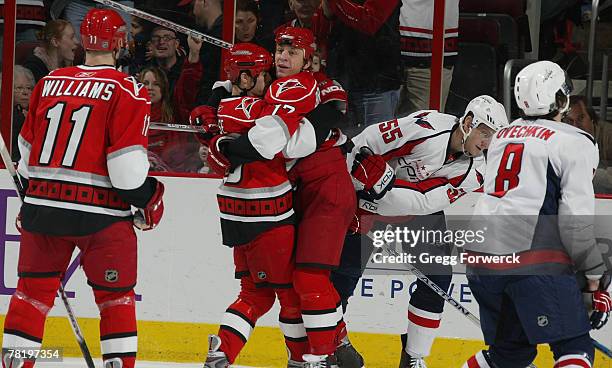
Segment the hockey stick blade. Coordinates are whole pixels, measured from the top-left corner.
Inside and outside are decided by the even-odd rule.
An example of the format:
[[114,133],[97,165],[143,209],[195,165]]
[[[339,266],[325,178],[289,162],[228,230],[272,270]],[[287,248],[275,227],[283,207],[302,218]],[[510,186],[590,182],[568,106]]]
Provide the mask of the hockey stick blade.
[[[60,283],[59,289],[61,298],[67,311],[67,316],[76,339],[85,360],[88,368],[95,368],[93,360],[80,328],[70,305],[62,283]],[[6,168],[13,180],[15,188],[14,188],[17,192],[18,197],[22,202],[21,194],[23,191],[23,187],[13,163],[9,152],[3,137],[0,134],[0,157]]]
[[198,31],[186,27],[146,12],[109,0],[94,0],[94,1],[109,7],[151,22],[177,32],[185,34],[217,46],[227,49],[231,48],[233,45],[227,41],[221,40]]
[[154,122],[150,122],[149,129],[161,130],[176,131],[184,132],[199,133],[205,133],[204,128],[197,126],[188,125],[180,124],[166,123]]

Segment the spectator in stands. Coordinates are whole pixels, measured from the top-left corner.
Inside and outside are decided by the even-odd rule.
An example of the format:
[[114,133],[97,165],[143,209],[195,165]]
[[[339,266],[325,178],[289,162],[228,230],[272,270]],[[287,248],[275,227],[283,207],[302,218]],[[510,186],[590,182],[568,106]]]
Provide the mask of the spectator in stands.
[[20,65],[15,65],[14,70],[13,91],[14,89],[13,100],[13,115],[12,138],[12,159],[15,163],[19,160],[20,156],[17,146],[18,136],[28,112],[30,99],[35,83],[34,76],[30,70]]
[[212,173],[207,161],[208,152],[209,152],[208,146],[204,145],[201,145],[198,152],[203,165],[198,171],[198,173],[204,174],[208,174]]
[[241,43],[245,42],[258,43],[256,39],[259,20],[259,7],[255,0],[237,0],[236,5],[235,28],[235,43]]
[[584,96],[570,96],[570,110],[567,115],[562,121],[576,127],[594,136],[598,145],[600,157],[599,165],[596,171],[593,179],[595,192],[599,194],[612,194],[612,127],[610,123],[604,120],[600,123],[598,115],[592,107],[588,107],[586,97]]
[[153,29],[151,36],[152,58],[150,66],[155,66],[160,68],[166,73],[169,85],[169,91],[173,91],[176,82],[180,75],[183,63],[183,60],[179,53],[180,42],[175,31],[159,26]]
[[153,54],[151,40],[151,35],[154,25],[151,23],[137,17],[131,17],[131,29],[130,29],[132,41],[129,43],[130,47],[130,55],[131,57],[129,65],[129,74],[135,75],[149,62],[151,61]]
[[68,21],[57,19],[48,22],[39,34],[39,38],[43,45],[34,49],[33,54],[28,57],[22,65],[31,70],[35,78],[36,82],[54,70],[63,67],[72,65],[78,45],[74,29]]
[[[193,3],[193,14],[195,19],[196,29],[201,32],[220,39],[222,35],[223,18],[222,5],[222,0],[195,0]],[[219,76],[221,59],[221,48],[211,44],[207,43],[201,47],[200,56],[200,62],[203,63],[204,73],[197,99],[199,104],[205,104],[210,96],[214,82],[218,80]]]
[[328,42],[332,27],[332,23],[324,14],[322,6],[322,0],[289,0],[288,2],[290,9],[294,16],[292,20],[277,29],[277,31],[282,27],[288,26],[309,28],[315,36],[316,42],[316,48],[320,65],[325,65],[327,60],[328,50]]
[[[198,153],[198,145],[191,134],[169,131],[151,129],[148,134],[149,138],[148,152],[150,153],[150,161],[153,167],[151,171],[196,172],[202,166]],[[148,91],[151,101],[151,122],[177,123],[176,112],[173,106],[167,77],[163,70],[158,67],[149,67],[142,70],[140,80]]]
[[[140,79],[147,91],[151,100],[151,122],[171,123],[175,122],[174,117],[174,113],[169,91],[169,85],[167,77],[163,70],[157,67],[149,67],[142,70]],[[171,167],[166,161],[167,158],[168,148],[179,143],[179,139],[178,132],[159,130],[149,130],[148,151],[150,156],[155,159],[150,159],[151,163],[155,163],[154,171],[170,171]]]
[[[434,2],[429,0],[402,0],[400,20],[401,49],[403,69],[403,82],[397,114],[399,117],[406,116],[415,111],[429,109],[432,49],[433,19]],[[442,85],[440,106],[439,111],[444,111],[452,79],[453,69],[458,53],[458,38],[459,0],[447,0],[445,7],[445,26],[444,65],[442,75]]]
[[400,62],[400,41],[399,28],[400,0],[322,0],[327,16],[337,19],[334,31],[341,35],[338,52],[342,60],[338,63],[340,82],[348,92],[350,117],[353,122],[367,125],[394,118],[399,96],[399,90],[401,85]]

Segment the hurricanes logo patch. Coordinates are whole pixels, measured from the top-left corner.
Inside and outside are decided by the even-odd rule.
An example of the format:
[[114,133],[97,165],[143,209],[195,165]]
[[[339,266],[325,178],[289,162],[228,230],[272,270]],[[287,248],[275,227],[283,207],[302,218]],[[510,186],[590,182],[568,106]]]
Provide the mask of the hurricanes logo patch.
[[257,274],[258,278],[261,280],[265,280],[267,278],[267,274],[265,272],[261,271],[260,270]]
[[126,81],[132,83],[132,86],[134,91],[134,95],[137,96],[138,96],[140,91],[144,86],[143,84],[138,82],[135,77],[131,76],[129,76],[123,79]]
[[249,119],[251,118],[251,112],[252,108],[259,99],[251,97],[246,97],[241,100],[241,103],[237,106],[236,106],[235,110],[242,111],[243,111],[244,115]]
[[111,269],[109,269],[105,271],[105,280],[108,282],[113,283],[118,281],[119,277],[119,273],[117,270]]
[[302,89],[306,89],[306,87],[297,79],[291,79],[278,83],[278,85],[277,90],[274,97],[278,97],[288,90],[300,88]]
[[547,316],[543,315],[537,317],[537,322],[538,326],[543,327],[547,326],[549,323]]

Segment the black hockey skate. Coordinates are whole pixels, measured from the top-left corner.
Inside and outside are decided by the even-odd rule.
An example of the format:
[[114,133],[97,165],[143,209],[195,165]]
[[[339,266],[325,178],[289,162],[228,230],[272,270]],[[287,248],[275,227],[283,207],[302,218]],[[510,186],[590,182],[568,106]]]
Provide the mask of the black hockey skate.
[[427,368],[427,366],[423,358],[412,357],[402,348],[401,358],[400,359],[399,368]]
[[340,368],[362,368],[365,366],[363,357],[361,355],[350,342],[348,336],[343,339],[341,343],[337,348],[335,354]]

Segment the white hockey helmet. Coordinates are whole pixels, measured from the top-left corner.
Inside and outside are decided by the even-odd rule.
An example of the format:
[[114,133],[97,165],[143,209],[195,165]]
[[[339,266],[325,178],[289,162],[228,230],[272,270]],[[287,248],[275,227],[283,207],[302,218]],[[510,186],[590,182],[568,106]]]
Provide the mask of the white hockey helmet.
[[[502,128],[508,126],[509,124],[504,106],[496,101],[494,98],[487,95],[481,95],[470,101],[467,106],[461,121],[462,122],[468,114],[472,113],[473,119],[470,126],[470,130],[476,127],[480,124],[484,124],[495,131],[497,131]],[[469,134],[469,132],[464,132],[465,134]],[[463,126],[461,126],[461,127],[463,131]]]
[[[572,90],[572,83],[562,68],[556,63],[549,61],[540,61],[529,65],[522,69],[516,76],[514,90],[515,99],[518,106],[526,116],[543,116],[556,111],[563,114],[569,109],[569,96]],[[558,106],[558,97],[562,94],[567,98],[563,106]]]

